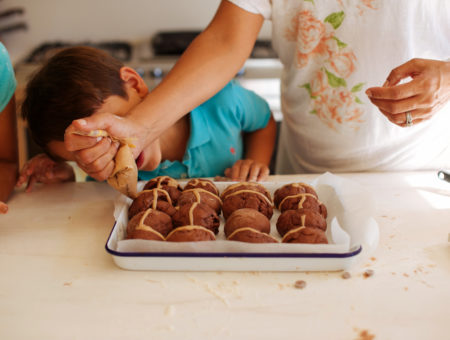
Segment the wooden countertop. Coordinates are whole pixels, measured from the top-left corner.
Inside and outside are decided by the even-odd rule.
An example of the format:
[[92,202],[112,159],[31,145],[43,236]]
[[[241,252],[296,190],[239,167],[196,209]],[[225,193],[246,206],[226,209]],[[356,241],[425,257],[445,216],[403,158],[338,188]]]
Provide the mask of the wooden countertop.
[[[9,201],[9,213],[0,217],[0,339],[276,339],[443,339],[449,337],[450,285],[450,184],[437,179],[436,172],[407,173],[364,173],[339,175],[361,183],[372,192],[377,203],[376,218],[380,228],[380,244],[373,254],[353,267],[349,279],[342,279],[342,272],[305,273],[261,272],[153,272],[127,271],[118,268],[104,247],[114,221],[112,213],[115,192],[104,183],[77,183],[43,186],[28,194],[17,190]],[[274,176],[269,180],[296,181],[313,179],[316,175],[299,176]],[[304,279],[306,288],[295,289],[294,282]],[[368,269],[373,270],[374,276],[365,278],[363,274]]]

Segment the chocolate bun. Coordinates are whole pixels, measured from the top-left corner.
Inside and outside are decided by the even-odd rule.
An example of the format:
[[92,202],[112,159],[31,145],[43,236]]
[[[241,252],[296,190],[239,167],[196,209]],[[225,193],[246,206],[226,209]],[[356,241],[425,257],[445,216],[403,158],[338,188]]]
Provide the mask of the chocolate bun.
[[299,182],[297,183],[292,183],[284,185],[276,190],[274,193],[274,199],[275,207],[279,209],[279,206],[283,199],[289,196],[293,196],[298,194],[307,193],[311,194],[318,198],[318,196],[315,190],[312,186],[309,185],[304,183]]
[[201,226],[189,225],[191,226],[185,226],[177,228],[171,231],[167,237],[165,241],[174,242],[187,242],[208,241],[212,241],[216,239],[213,232]]
[[185,204],[176,208],[176,213],[172,216],[173,220],[174,228],[183,226],[192,225],[202,226],[206,228],[216,234],[218,233],[220,222],[219,216],[217,214],[212,208],[205,204],[195,202],[193,203]]
[[279,206],[279,211],[283,212],[287,210],[308,209],[315,211],[321,214],[325,219],[327,216],[327,210],[324,204],[323,204],[312,194],[305,193],[303,194],[299,194],[285,197],[281,202]]
[[233,241],[237,241],[251,243],[279,243],[276,239],[269,235],[265,233],[259,231],[252,228],[241,228],[236,230],[228,236],[227,240]]
[[220,198],[214,194],[208,191],[199,188],[184,190],[179,198],[178,203],[179,206],[190,204],[196,202],[208,205],[210,207],[211,207],[219,216],[221,212],[222,202]]
[[327,244],[328,242],[326,235],[324,231],[318,228],[304,227],[299,227],[291,230],[285,234],[282,240],[283,243],[296,243],[323,244]]
[[171,217],[163,212],[156,210],[152,209],[148,209],[145,211],[143,211],[137,214],[128,222],[127,229],[127,238],[130,239],[137,239],[135,238],[150,240],[164,240],[165,238],[173,228]]
[[238,191],[247,190],[256,191],[263,194],[268,198],[270,202],[272,202],[272,198],[270,192],[262,185],[258,183],[254,182],[242,182],[234,184],[233,184],[229,186],[222,192],[221,197],[222,201],[229,195],[233,193]]
[[273,216],[273,211],[272,202],[265,195],[261,193],[256,191],[246,190],[242,190],[227,194],[223,202],[222,208],[225,220],[236,210],[244,208],[249,208],[254,209],[265,215],[269,219]]
[[198,188],[203,189],[212,193],[218,196],[219,196],[219,191],[215,184],[211,181],[212,180],[195,178],[190,180],[185,184],[184,190],[186,190]]
[[238,229],[249,227],[263,233],[270,234],[270,221],[265,215],[254,209],[247,208],[243,208],[234,211],[228,218],[225,223],[224,230],[226,237],[230,235]]
[[296,210],[287,210],[280,214],[276,224],[277,229],[280,235],[283,236],[289,231],[296,228],[301,227],[305,227],[318,228],[325,231],[327,227],[327,223],[324,217],[319,213],[315,211],[308,209],[298,209]]
[[138,195],[133,201],[130,206],[128,211],[128,215],[129,219],[130,219],[137,214],[142,211],[149,209],[153,209],[162,211],[171,216],[175,213],[175,209],[172,205],[172,201],[168,192],[162,189],[153,189],[149,190],[144,190],[138,193]]
[[145,185],[143,190],[160,189],[166,190],[169,194],[174,205],[176,205],[179,197],[181,195],[182,189],[177,180],[174,179],[168,176],[158,176],[148,181]]

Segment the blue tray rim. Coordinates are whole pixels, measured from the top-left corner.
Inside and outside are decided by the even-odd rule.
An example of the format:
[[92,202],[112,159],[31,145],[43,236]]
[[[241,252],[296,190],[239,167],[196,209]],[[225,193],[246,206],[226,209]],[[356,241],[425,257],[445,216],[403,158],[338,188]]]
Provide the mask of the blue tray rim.
[[199,258],[347,258],[356,256],[362,252],[362,245],[360,245],[355,249],[345,253],[233,253],[222,252],[214,253],[206,252],[200,253],[178,252],[119,252],[111,249],[108,245],[116,224],[115,222],[114,225],[109,235],[105,245],[105,250],[113,256],[134,258],[137,257],[164,257],[171,258],[176,257]]

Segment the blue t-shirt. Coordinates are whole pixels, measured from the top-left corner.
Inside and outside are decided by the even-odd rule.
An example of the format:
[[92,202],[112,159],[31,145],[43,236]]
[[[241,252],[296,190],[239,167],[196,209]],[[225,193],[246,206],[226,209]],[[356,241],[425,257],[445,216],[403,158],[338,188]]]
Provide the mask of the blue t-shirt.
[[224,174],[225,169],[230,167],[238,160],[243,158],[244,154],[243,132],[250,132],[264,128],[267,124],[271,115],[270,109],[266,101],[253,92],[244,88],[232,81],[213,97],[190,112],[190,135],[187,147],[182,161],[163,161],[154,171],[139,171],[139,180],[146,180],[163,175],[170,176],[174,178],[211,177]]
[[12,67],[8,52],[2,43],[0,41],[0,113],[2,112],[11,99],[15,91],[16,87],[16,81],[14,76],[14,72]]

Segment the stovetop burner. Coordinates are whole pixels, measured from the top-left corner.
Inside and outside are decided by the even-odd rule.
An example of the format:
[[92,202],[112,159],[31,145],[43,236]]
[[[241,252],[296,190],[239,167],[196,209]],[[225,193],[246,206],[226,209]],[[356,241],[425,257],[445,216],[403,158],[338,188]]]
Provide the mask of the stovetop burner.
[[89,42],[73,43],[59,41],[44,43],[34,49],[25,61],[29,63],[41,63],[47,60],[64,48],[83,45],[84,46],[89,46],[101,49],[110,54],[114,57],[124,62],[130,62],[132,55],[132,47],[129,43],[121,41],[102,42],[96,43]]

